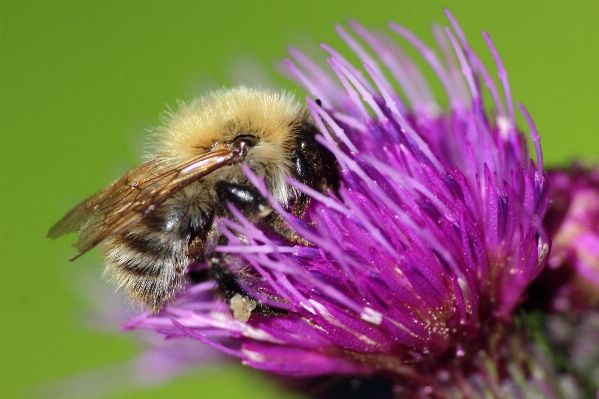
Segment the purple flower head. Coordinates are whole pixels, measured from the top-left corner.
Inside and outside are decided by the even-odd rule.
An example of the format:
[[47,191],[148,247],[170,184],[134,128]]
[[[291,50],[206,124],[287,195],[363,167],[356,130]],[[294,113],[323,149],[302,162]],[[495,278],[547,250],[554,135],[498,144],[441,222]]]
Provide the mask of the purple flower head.
[[[314,376],[332,374],[368,375],[381,374],[423,387],[430,386],[430,376],[445,367],[499,361],[498,345],[510,325],[515,307],[521,302],[527,286],[543,269],[550,242],[540,226],[547,206],[547,189],[538,134],[525,108],[518,106],[527,121],[536,152],[536,165],[530,158],[525,135],[516,129],[514,108],[504,67],[488,35],[483,33],[496,62],[504,98],[452,17],[447,13],[452,27],[433,31],[444,56],[440,58],[404,27],[390,23],[391,35],[370,31],[355,22],[349,23],[352,33],[339,26],[337,31],[363,63],[359,69],[327,45],[329,70],[323,69],[295,48],[290,50],[293,60],[286,60],[291,76],[308,90],[307,107],[321,133],[316,140],[336,157],[340,172],[340,188],[325,195],[294,181],[290,183],[313,199],[301,220],[286,212],[267,190],[263,181],[246,169],[248,177],[297,234],[314,245],[296,246],[263,232],[231,207],[235,220],[221,220],[228,243],[216,249],[227,254],[227,270],[242,276],[238,284],[250,296],[231,306],[243,316],[233,317],[227,304],[216,295],[213,281],[188,286],[183,295],[157,315],[145,314],[127,323],[124,327],[154,329],[168,337],[190,336],[239,358],[251,367],[291,376]],[[403,38],[416,48],[435,72],[449,100],[449,111],[442,112],[419,68],[394,42]],[[251,312],[257,304],[282,310],[266,318]],[[491,103],[482,102],[485,89],[490,95]],[[194,264],[195,270],[209,269],[207,265]]]
[[559,310],[568,310],[574,307],[587,307],[591,305],[596,307],[599,303],[599,168],[589,169],[575,164],[571,169],[549,171],[551,186],[550,194],[551,200],[545,220],[548,230],[552,237],[552,250],[548,260],[548,266],[542,282],[549,287],[548,280],[556,289],[556,294],[553,300],[553,306]]

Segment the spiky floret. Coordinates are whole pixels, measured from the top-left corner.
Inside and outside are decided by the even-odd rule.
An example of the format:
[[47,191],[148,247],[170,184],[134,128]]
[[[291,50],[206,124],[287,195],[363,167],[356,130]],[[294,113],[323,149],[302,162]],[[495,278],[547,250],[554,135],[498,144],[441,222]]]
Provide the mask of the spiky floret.
[[[314,199],[301,221],[286,213],[266,189],[265,184],[246,170],[248,177],[298,234],[315,246],[291,247],[277,237],[267,236],[232,208],[236,221],[222,220],[222,227],[230,242],[217,250],[237,256],[227,257],[231,269],[249,268],[258,279],[239,283],[248,294],[264,304],[287,310],[287,316],[265,318],[251,317],[246,324],[232,318],[227,305],[212,296],[213,282],[189,286],[182,297],[159,315],[144,315],[126,324],[125,328],[155,328],[169,337],[190,336],[238,357],[247,365],[280,374],[306,376],[330,374],[379,374],[398,377],[408,385],[425,386],[441,367],[469,368],[481,352],[493,362],[501,357],[499,348],[526,287],[544,267],[549,242],[540,224],[547,206],[547,190],[538,135],[527,111],[519,106],[528,123],[536,153],[536,164],[530,159],[524,134],[517,130],[507,75],[489,36],[483,33],[495,60],[504,95],[503,101],[489,73],[472,51],[453,17],[448,14],[453,29],[434,30],[445,59],[441,60],[415,36],[398,24],[390,24],[391,30],[414,45],[436,73],[449,99],[450,112],[442,113],[419,69],[386,34],[371,31],[352,21],[349,26],[367,48],[339,26],[337,31],[362,61],[364,73],[328,46],[330,71],[323,70],[296,49],[290,51],[295,61],[286,60],[291,75],[323,104],[307,98],[307,106],[322,134],[317,140],[335,155],[342,171],[339,191],[326,196],[295,182],[290,183]],[[491,104],[483,103],[483,87],[490,92]],[[249,245],[238,238],[239,234],[247,238]],[[392,89],[399,84],[402,94]]]

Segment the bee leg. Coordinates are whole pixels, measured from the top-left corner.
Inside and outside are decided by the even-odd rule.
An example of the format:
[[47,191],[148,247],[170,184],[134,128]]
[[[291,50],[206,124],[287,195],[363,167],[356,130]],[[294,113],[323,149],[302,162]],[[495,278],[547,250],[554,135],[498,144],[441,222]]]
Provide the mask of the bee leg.
[[264,198],[257,191],[242,185],[230,183],[223,181],[219,181],[216,185],[217,192],[219,200],[223,202],[231,202],[249,219],[253,222],[270,214],[273,210]]
[[[225,264],[226,258],[233,255],[214,252],[210,260],[213,277],[217,282],[220,289],[235,318],[242,322],[246,322],[252,314],[261,317],[266,317],[286,315],[287,311],[270,306],[261,303],[257,300],[253,298],[242,289],[239,281],[244,272],[242,271],[235,272],[230,270]],[[221,237],[221,245],[226,243],[226,239]],[[252,276],[246,278],[257,278]]]
[[[249,219],[254,223],[262,221],[267,230],[283,238],[291,245],[298,245],[311,246],[312,244],[298,235],[297,233],[290,228],[284,218],[273,210],[266,200],[261,196],[259,192],[244,186],[221,181],[217,183],[217,192],[221,201],[227,201],[233,203]],[[302,194],[296,203],[293,212],[296,216],[301,217],[309,202],[309,196]]]
[[313,246],[313,244],[307,240],[300,236],[293,230],[289,226],[286,220],[282,216],[277,213],[273,212],[264,219],[265,223],[270,231],[283,238],[288,245]]

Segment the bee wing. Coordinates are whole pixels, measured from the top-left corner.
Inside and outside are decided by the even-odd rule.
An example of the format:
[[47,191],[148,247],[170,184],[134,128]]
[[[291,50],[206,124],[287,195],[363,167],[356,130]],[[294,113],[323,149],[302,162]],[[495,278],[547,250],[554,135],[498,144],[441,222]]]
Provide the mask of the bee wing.
[[219,168],[242,161],[247,149],[244,143],[221,144],[220,147],[187,162],[171,166],[166,166],[158,160],[151,160],[132,170],[103,190],[84,201],[73,209],[49,230],[48,237],[53,239],[72,232],[80,232],[78,240],[73,245],[80,252],[70,260],[74,260],[106,238],[136,223],[152,211],[170,196],[192,182],[201,179]]

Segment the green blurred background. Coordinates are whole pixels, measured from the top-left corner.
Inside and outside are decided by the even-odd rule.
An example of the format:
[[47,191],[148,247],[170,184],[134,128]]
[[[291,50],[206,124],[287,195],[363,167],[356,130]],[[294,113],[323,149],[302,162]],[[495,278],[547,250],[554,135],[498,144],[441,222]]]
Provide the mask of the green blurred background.
[[[112,290],[101,278],[101,258],[96,250],[74,263],[67,262],[74,236],[54,242],[45,238],[46,232],[71,206],[104,186],[140,160],[145,129],[158,123],[159,114],[168,106],[218,85],[228,86],[265,72],[277,86],[296,89],[276,72],[275,63],[286,55],[287,45],[314,48],[321,40],[346,51],[332,27],[354,17],[369,27],[383,27],[390,19],[401,23],[433,43],[428,29],[433,21],[445,23],[442,7],[449,7],[484,60],[491,62],[479,32],[484,29],[490,33],[507,67],[514,97],[528,106],[541,133],[546,161],[555,165],[576,158],[598,161],[599,91],[599,2],[486,2],[316,1],[126,2],[53,2],[0,2],[0,227],[1,304],[0,317],[0,398],[52,397],[47,384],[76,376],[82,391],[94,391],[90,381],[101,375],[113,386],[110,365],[122,364],[140,352],[139,339],[132,333],[118,333],[118,323],[106,325],[103,332],[86,327],[85,315],[91,313],[96,290]],[[208,367],[158,387],[133,390],[117,395],[124,398],[251,398],[300,397],[284,393],[261,374],[230,363]],[[104,374],[88,374],[92,370],[103,370]]]

